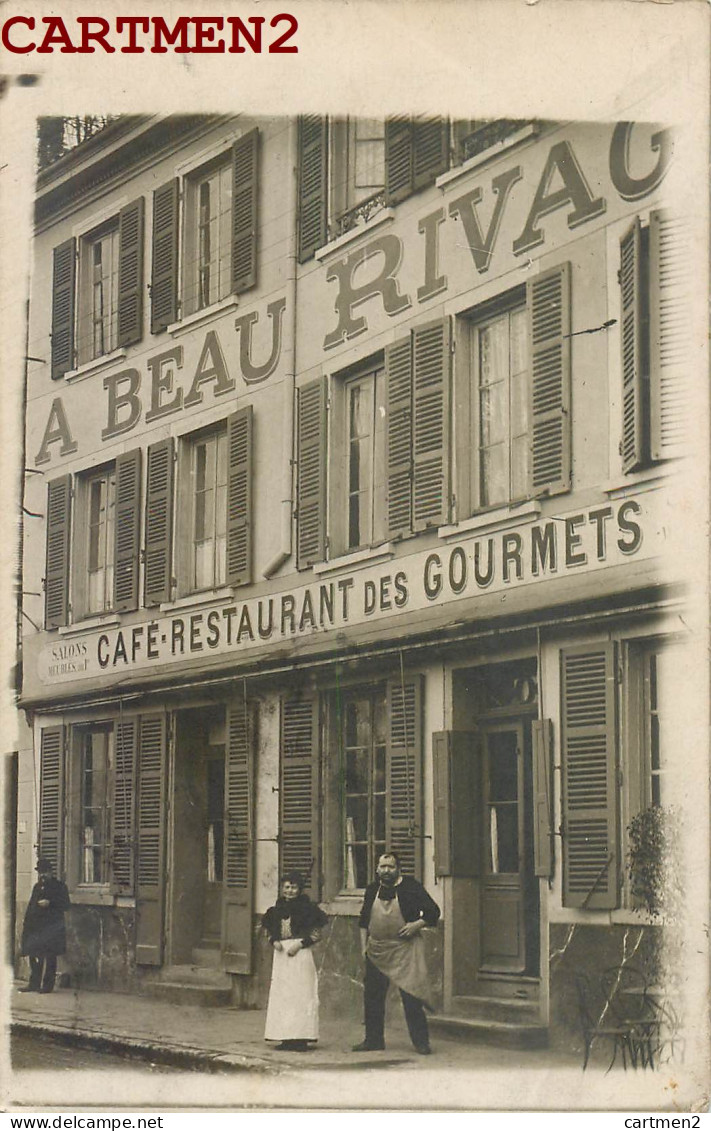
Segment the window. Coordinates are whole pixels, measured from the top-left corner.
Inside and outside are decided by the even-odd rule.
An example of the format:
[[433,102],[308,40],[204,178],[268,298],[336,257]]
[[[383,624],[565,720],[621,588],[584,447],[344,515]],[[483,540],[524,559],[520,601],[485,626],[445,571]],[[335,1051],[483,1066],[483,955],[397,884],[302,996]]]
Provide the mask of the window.
[[526,309],[521,306],[493,317],[476,326],[472,336],[473,356],[472,363],[477,389],[472,434],[478,437],[478,505],[485,507],[526,497],[529,490],[529,449],[530,445],[529,394],[530,377],[528,351]]
[[344,863],[343,887],[348,890],[364,888],[374,876],[378,857],[386,849],[386,750],[387,736],[385,691],[381,690],[349,695],[343,705],[343,726],[342,745],[344,765],[344,825],[343,829]]
[[526,126],[535,124],[529,120],[511,120],[505,119],[483,120],[472,120],[459,121],[453,124],[457,150],[460,160],[464,162],[500,143],[508,140]]
[[186,225],[187,239],[185,265],[184,313],[189,314],[208,306],[227,296],[231,291],[232,164],[228,161],[206,171],[202,170],[193,178],[188,179],[186,187]]
[[110,727],[88,729],[80,733],[81,750],[80,754],[79,853],[79,877],[82,884],[106,884],[110,877],[111,807],[110,803],[113,768],[113,733]]
[[667,803],[669,799],[665,796],[666,756],[669,746],[669,736],[675,730],[674,717],[675,705],[670,696],[670,690],[674,685],[673,678],[674,666],[679,660],[679,649],[657,640],[631,643],[628,647],[628,682],[626,704],[627,718],[626,739],[631,760],[630,789],[630,808],[632,816],[637,809]]
[[90,614],[100,613],[113,607],[114,557],[115,535],[115,495],[116,479],[114,468],[87,477],[84,486],[87,519],[86,528],[86,575],[87,579],[86,612]]
[[80,249],[80,303],[78,353],[80,364],[116,350],[118,343],[118,217],[109,224],[81,240]]
[[191,565],[190,587],[194,590],[200,590],[225,584],[226,574],[227,463],[227,437],[225,429],[196,438],[191,444],[191,476],[193,485],[192,504]]
[[383,404],[383,372],[382,368],[346,383],[347,486],[348,550],[384,540],[384,422],[385,410]]
[[331,180],[330,238],[334,238],[367,220],[385,205],[385,128],[383,119],[351,119],[337,120],[331,123],[331,150],[333,157]]

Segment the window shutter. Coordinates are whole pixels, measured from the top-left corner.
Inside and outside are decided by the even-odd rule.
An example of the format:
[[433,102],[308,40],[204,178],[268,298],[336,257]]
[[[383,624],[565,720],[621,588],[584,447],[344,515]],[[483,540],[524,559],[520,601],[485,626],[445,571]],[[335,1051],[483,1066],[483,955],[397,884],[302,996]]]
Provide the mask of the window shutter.
[[422,787],[422,677],[409,677],[403,685],[398,679],[388,683],[387,696],[389,731],[388,735],[386,779],[387,783],[386,812],[386,827],[387,847],[399,854],[403,872],[422,879],[423,840]]
[[435,825],[435,871],[438,876],[444,875],[474,877],[480,874],[481,831],[475,819],[478,799],[481,791],[481,746],[478,734],[462,732],[435,732],[433,738]]
[[595,909],[611,909],[618,905],[618,870],[614,647],[612,643],[595,644],[562,650],[562,778],[563,800],[563,902],[565,906]]
[[413,441],[412,396],[413,374],[411,337],[409,336],[385,347],[385,373],[387,404],[386,456],[387,482],[387,512],[388,532],[390,536],[410,534],[412,529],[412,453]]
[[450,487],[449,482],[449,402],[450,328],[449,319],[413,329],[413,529],[417,531],[447,522]]
[[440,118],[433,118],[413,122],[413,185],[415,191],[433,182],[438,175],[446,170],[448,162],[448,132],[446,122]]
[[112,869],[113,891],[117,894],[134,894],[134,820],[137,731],[137,717],[132,717],[117,722],[115,734],[115,762],[112,834]]
[[143,266],[144,244],[144,198],[140,197],[122,209],[119,214],[119,261],[118,284],[118,344],[120,348],[141,341],[143,328]]
[[689,407],[689,376],[691,321],[690,317],[691,303],[689,266],[690,246],[688,227],[685,220],[662,211],[655,211],[650,214],[650,338],[651,346],[650,369],[651,457],[658,460],[687,454]]
[[279,833],[280,855],[280,874],[293,870],[299,871],[306,879],[308,892],[311,898],[318,899],[320,893],[319,784],[319,747],[317,702],[310,698],[282,700],[280,767],[280,818]]
[[623,470],[627,472],[640,465],[644,458],[644,411],[643,402],[646,371],[643,340],[644,299],[642,237],[640,221],[637,217],[620,242],[621,338],[621,359],[623,387],[622,432],[621,450]]
[[259,129],[253,129],[236,141],[233,148],[232,251],[232,292],[241,293],[255,286],[257,281],[258,200],[259,184]]
[[175,178],[153,192],[152,271],[151,294],[151,333],[158,333],[177,320],[178,259],[178,228],[179,180]]
[[528,282],[528,297],[530,352],[532,372],[531,381],[532,469],[532,495],[555,494],[569,490],[571,485],[570,416],[570,263],[565,263],[539,275]]
[[114,608],[118,611],[130,611],[138,608],[139,557],[140,549],[141,467],[141,450],[137,450],[119,455],[116,460],[116,499],[114,589]]
[[322,377],[298,389],[298,414],[297,545],[298,567],[303,568],[315,562],[323,560],[325,555],[326,431],[326,383]]
[[51,378],[56,379],[74,367],[74,334],[76,270],[76,241],[73,237],[54,249],[53,262],[52,317],[51,346]]
[[252,582],[252,463],[253,411],[251,404],[231,415],[227,422],[228,461],[227,522],[227,582],[234,587]]
[[549,719],[537,719],[532,722],[533,799],[533,813],[534,871],[536,876],[547,878],[552,875],[553,863],[553,806],[552,783],[552,725]]
[[254,767],[253,762],[254,730],[248,706],[245,702],[237,702],[227,708],[226,786],[225,791],[225,861],[222,940],[224,968],[235,973],[250,974],[252,966],[252,930],[254,827]]
[[45,622],[47,629],[68,624],[69,612],[70,523],[71,501],[71,476],[64,475],[48,483],[46,563],[45,580]]
[[63,875],[64,868],[63,845],[64,819],[64,761],[65,731],[62,725],[42,728],[40,736],[40,793],[39,816],[39,854],[51,860],[58,877]]
[[144,602],[147,607],[169,601],[171,596],[172,573],[171,568],[172,550],[173,497],[174,463],[172,437],[149,446],[147,453],[147,489],[146,494]]
[[167,742],[167,720],[164,714],[140,716],[139,721],[136,900],[136,962],[140,965],[161,966],[163,957],[163,925],[165,890],[165,833]]
[[414,181],[413,162],[413,124],[409,117],[396,117],[385,121],[385,162],[386,200],[389,205],[395,204],[412,194]]
[[316,250],[327,241],[327,150],[328,125],[326,117],[306,116],[299,119],[298,128],[298,262],[303,263],[313,256]]

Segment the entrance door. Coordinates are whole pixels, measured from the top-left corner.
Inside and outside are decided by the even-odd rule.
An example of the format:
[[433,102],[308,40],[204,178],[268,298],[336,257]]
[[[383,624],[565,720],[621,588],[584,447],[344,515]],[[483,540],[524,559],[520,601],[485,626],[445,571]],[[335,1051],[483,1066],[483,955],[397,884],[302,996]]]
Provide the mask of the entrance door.
[[481,924],[480,972],[525,973],[527,968],[526,924],[527,881],[530,870],[527,859],[528,838],[525,817],[526,798],[531,796],[525,778],[524,723],[519,721],[488,724],[483,733],[482,829]]
[[205,762],[206,829],[206,843],[203,930],[203,942],[218,942],[221,934],[222,906],[222,895],[224,875],[224,834],[225,778],[224,747],[209,746]]

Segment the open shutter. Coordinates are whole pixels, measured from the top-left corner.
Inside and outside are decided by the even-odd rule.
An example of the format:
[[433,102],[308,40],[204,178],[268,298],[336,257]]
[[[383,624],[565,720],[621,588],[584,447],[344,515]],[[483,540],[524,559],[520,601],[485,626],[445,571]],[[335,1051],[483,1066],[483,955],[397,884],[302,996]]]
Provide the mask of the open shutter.
[[232,293],[241,293],[255,286],[257,279],[257,251],[259,178],[258,174],[259,156],[259,129],[253,129],[236,141],[233,147],[232,169],[233,174],[232,225]]
[[171,596],[171,581],[174,459],[172,437],[148,446],[147,459],[147,489],[146,496],[144,602],[147,607],[169,601]]
[[299,388],[298,394],[298,455],[297,478],[297,547],[298,567],[303,568],[325,558],[326,459],[326,383],[322,377]]
[[476,814],[481,810],[478,801],[481,791],[482,769],[480,737],[475,733],[461,732],[435,732],[433,736],[434,790],[434,826],[435,871],[438,876],[447,875],[463,877],[477,877],[480,873],[481,830],[476,822]]
[[40,735],[40,787],[39,810],[39,855],[46,856],[52,863],[58,878],[63,875],[64,868],[63,845],[64,821],[64,761],[65,731],[63,725],[42,728]]
[[528,302],[531,369],[531,401],[532,453],[531,486],[533,495],[554,494],[569,490],[571,481],[570,356],[570,263],[564,263],[531,279],[528,284]]
[[413,122],[413,186],[415,191],[433,182],[437,176],[446,170],[448,162],[448,132],[446,122],[441,118],[431,118]]
[[661,211],[650,213],[650,338],[651,346],[650,369],[651,457],[656,460],[687,454],[689,411],[691,336],[691,277],[689,272],[690,242],[686,220]]
[[318,899],[320,892],[319,841],[319,765],[318,718],[316,701],[310,698],[286,699],[282,703],[280,766],[280,821],[279,830],[280,858],[280,875],[293,869],[298,871],[306,878],[308,892],[311,898]]
[[410,117],[395,117],[385,121],[385,167],[386,199],[388,204],[395,204],[404,199],[413,192],[413,126]]
[[252,579],[252,459],[253,413],[251,404],[231,415],[227,422],[228,458],[227,524],[227,583],[236,586],[250,583]]
[[644,353],[643,323],[645,315],[643,272],[642,234],[640,222],[638,217],[620,241],[621,340],[621,361],[623,385],[622,428],[621,450],[623,470],[627,472],[640,465],[644,458],[644,384],[646,377],[646,367]]
[[422,680],[420,676],[406,678],[404,685],[398,680],[389,681],[387,692],[388,721],[389,725],[386,774],[387,789],[386,806],[386,827],[387,847],[397,852],[400,858],[403,872],[421,879],[423,851],[422,774]]
[[175,178],[153,192],[152,269],[151,294],[151,333],[159,333],[177,319],[178,263],[178,222],[179,180]]
[[576,647],[562,650],[562,778],[563,800],[563,904],[569,907],[608,909],[616,907],[618,898],[618,861],[614,645],[610,642]]
[[537,719],[532,722],[533,798],[533,821],[534,871],[536,876],[548,878],[552,875],[553,861],[553,807],[552,784],[552,728],[551,721],[547,719]]
[[138,608],[138,594],[140,538],[141,476],[141,450],[137,450],[119,455],[116,460],[116,507],[115,530],[114,585],[114,608],[118,611],[129,611]]
[[112,869],[113,891],[117,894],[134,894],[134,824],[136,759],[138,736],[138,721],[136,716],[118,721],[115,732],[115,758],[114,795],[112,815]]
[[433,525],[440,525],[448,520],[449,484],[449,414],[450,322],[446,319],[413,329],[413,530],[418,531]]
[[48,483],[45,589],[45,624],[48,629],[68,624],[69,606],[70,526],[71,498],[71,476],[64,475]]
[[253,929],[252,916],[254,872],[254,774],[253,755],[254,737],[247,703],[236,702],[227,709],[226,784],[225,793],[225,856],[222,939],[224,969],[236,973],[251,974]]
[[326,117],[306,116],[299,119],[298,128],[298,260],[303,263],[314,255],[315,251],[326,242],[327,234],[327,137],[328,125]]
[[74,328],[75,306],[76,264],[76,241],[73,237],[54,249],[53,266],[51,353],[51,377],[56,380],[74,367]]
[[412,532],[412,476],[413,423],[412,400],[413,395],[412,354],[412,340],[409,336],[387,346],[385,350],[385,373],[387,404],[386,454],[387,484],[387,516],[388,532],[389,536],[406,535]]
[[123,347],[133,344],[141,340],[143,327],[143,265],[144,243],[144,198],[140,197],[122,209],[119,214],[119,261],[118,284],[118,346]]
[[163,927],[166,873],[165,862],[166,777],[167,765],[167,720],[164,714],[139,716],[137,855],[136,892],[136,963],[143,965],[161,966],[163,958]]

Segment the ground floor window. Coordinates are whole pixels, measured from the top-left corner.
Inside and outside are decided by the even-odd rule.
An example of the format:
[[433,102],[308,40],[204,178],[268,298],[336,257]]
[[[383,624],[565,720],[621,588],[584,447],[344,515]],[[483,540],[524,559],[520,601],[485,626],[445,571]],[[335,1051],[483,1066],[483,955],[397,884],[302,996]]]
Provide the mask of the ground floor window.
[[374,876],[378,856],[386,849],[386,697],[384,688],[349,693],[344,700],[342,719],[342,744],[345,783],[343,820],[344,870],[343,887],[348,890],[363,889]]
[[80,733],[80,757],[79,778],[80,802],[79,825],[79,881],[84,884],[103,884],[109,881],[109,850],[111,831],[111,792],[113,764],[113,734],[109,726],[85,730]]

